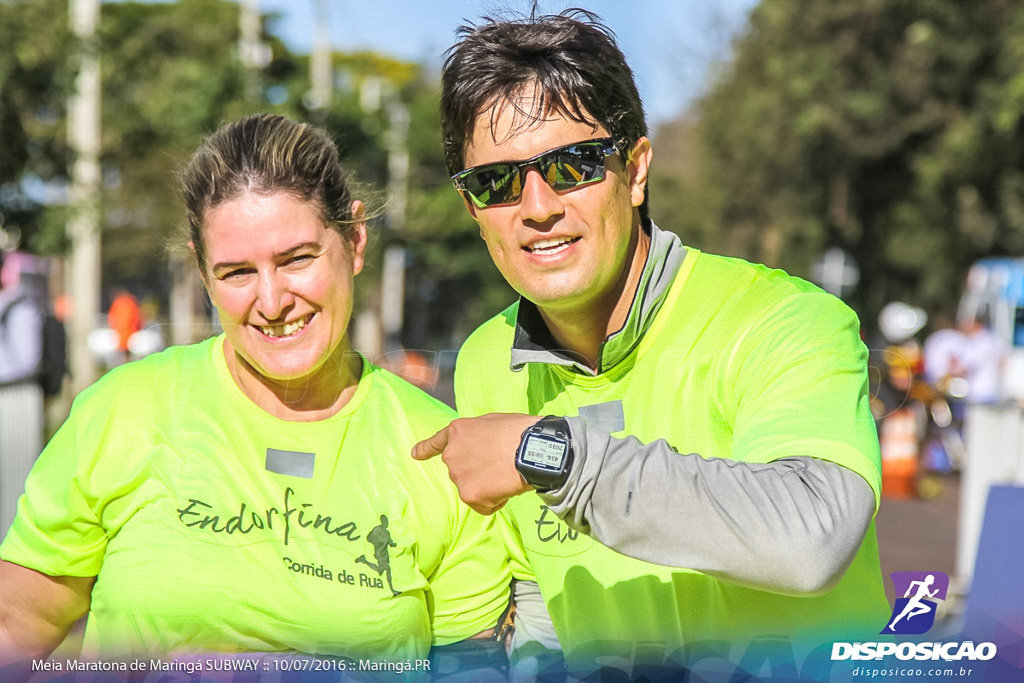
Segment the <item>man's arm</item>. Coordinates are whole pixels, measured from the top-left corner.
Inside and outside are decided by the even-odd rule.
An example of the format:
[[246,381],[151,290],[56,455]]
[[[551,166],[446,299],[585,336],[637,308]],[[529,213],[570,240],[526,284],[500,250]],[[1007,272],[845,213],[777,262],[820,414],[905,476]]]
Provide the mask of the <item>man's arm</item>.
[[[811,457],[794,456],[763,464],[679,454],[662,441],[644,445],[633,437],[616,438],[578,418],[569,418],[576,460],[564,486],[540,496],[566,523],[618,552],[650,562],[693,569],[754,588],[798,595],[821,593],[836,583],[856,554],[876,509],[873,489],[860,475],[839,465]],[[510,497],[529,490],[513,464],[521,430],[539,418],[522,415],[493,414],[460,419],[414,449],[414,457],[425,458],[441,452],[464,501],[479,512],[489,513],[501,508]]]
[[678,454],[661,440],[645,445],[632,437],[616,438],[578,418],[567,418],[580,456],[563,488],[540,495],[550,509],[571,526],[623,554],[654,563],[689,568],[757,588],[798,595],[821,593],[836,583],[855,556],[876,509],[873,488],[859,475],[840,465],[812,457],[796,456],[762,464]]
[[52,577],[16,564],[0,560],[0,667],[46,656],[61,643],[75,622],[88,612],[94,577]]

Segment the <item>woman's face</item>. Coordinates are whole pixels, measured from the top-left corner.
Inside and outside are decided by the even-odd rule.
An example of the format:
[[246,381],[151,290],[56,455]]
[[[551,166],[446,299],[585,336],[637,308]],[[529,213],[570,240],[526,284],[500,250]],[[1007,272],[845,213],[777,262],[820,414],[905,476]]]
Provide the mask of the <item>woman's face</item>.
[[[206,269],[202,277],[224,328],[229,352],[233,350],[265,383],[336,376],[348,347],[346,336],[352,310],[353,278],[363,267],[366,242],[365,222],[354,225],[351,242],[323,223],[317,206],[286,193],[264,195],[247,193],[207,211],[202,233],[206,255]],[[358,221],[365,214],[361,202],[353,202],[353,218]]]

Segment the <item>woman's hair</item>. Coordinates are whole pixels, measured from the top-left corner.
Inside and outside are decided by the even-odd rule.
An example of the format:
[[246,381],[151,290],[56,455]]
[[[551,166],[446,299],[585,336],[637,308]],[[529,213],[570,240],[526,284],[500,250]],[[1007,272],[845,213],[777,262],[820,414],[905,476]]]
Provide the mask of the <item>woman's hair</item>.
[[202,272],[206,265],[202,231],[206,211],[246,193],[265,195],[282,192],[317,206],[324,222],[347,239],[351,237],[351,195],[345,174],[340,163],[337,147],[322,129],[275,115],[255,114],[225,125],[206,138],[179,173],[180,192],[186,206],[189,239]]
[[[616,139],[625,140],[629,148],[648,132],[643,107],[632,73],[610,29],[600,23],[594,14],[574,7],[558,14],[501,20],[485,17],[481,26],[461,26],[456,32],[462,37],[447,51],[442,73],[441,113],[444,154],[449,173],[453,174],[463,169],[465,147],[471,137],[479,115],[497,103],[508,102],[520,108],[523,128],[553,112],[582,123],[600,124]],[[532,90],[537,94],[532,107],[522,95]],[[647,196],[639,212],[646,223],[647,217]]]

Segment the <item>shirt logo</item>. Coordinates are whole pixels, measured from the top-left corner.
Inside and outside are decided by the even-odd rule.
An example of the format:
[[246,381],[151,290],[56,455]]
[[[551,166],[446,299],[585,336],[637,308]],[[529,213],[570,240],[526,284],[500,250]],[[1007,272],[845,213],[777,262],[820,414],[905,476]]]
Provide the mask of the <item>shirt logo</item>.
[[386,578],[388,586],[395,597],[401,593],[394,590],[390,565],[389,548],[397,547],[388,529],[388,516],[381,514],[380,519],[380,524],[372,529],[367,535],[366,540],[373,545],[375,562],[370,562],[363,553],[354,562],[365,564],[379,575]]
[[893,572],[891,576],[897,595],[904,596],[896,598],[890,619],[880,634],[900,634],[909,635],[926,633],[934,624],[938,602],[946,599],[950,579],[945,573],[937,571],[923,572],[904,571]]

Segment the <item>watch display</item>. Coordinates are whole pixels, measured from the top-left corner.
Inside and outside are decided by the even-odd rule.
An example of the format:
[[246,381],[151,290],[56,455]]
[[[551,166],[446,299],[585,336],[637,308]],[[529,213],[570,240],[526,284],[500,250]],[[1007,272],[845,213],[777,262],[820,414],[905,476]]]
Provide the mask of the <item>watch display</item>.
[[557,472],[561,470],[569,446],[566,441],[532,433],[527,435],[522,447],[522,459],[523,463]]
[[564,418],[552,416],[546,416],[524,431],[516,454],[515,465],[525,482],[539,491],[547,491],[560,487],[567,479],[573,460],[573,451],[568,424]]

